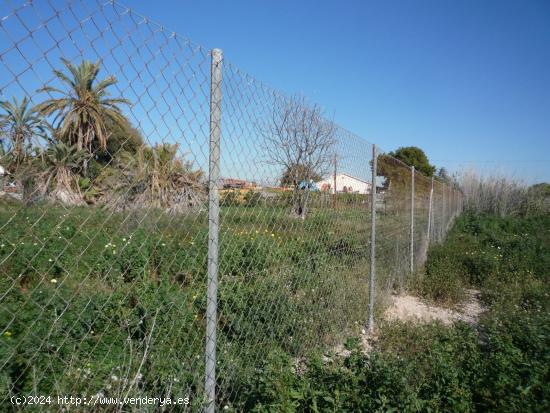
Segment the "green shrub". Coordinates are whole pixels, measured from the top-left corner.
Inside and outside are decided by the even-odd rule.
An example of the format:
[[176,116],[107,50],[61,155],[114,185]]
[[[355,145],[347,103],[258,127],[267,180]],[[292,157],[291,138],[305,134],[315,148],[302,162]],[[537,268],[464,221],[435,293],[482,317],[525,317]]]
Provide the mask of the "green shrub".
[[428,299],[443,304],[452,305],[461,301],[464,297],[464,282],[465,272],[461,264],[460,260],[456,259],[453,254],[446,245],[432,247],[429,251],[427,260],[425,266],[425,273],[417,276],[411,281],[413,289]]
[[263,203],[264,202],[264,198],[261,192],[256,191],[252,190],[250,190],[246,192],[244,196],[243,203],[246,207],[255,207]]
[[222,192],[220,199],[220,206],[222,207],[237,206],[241,204],[238,191],[231,190],[229,191]]

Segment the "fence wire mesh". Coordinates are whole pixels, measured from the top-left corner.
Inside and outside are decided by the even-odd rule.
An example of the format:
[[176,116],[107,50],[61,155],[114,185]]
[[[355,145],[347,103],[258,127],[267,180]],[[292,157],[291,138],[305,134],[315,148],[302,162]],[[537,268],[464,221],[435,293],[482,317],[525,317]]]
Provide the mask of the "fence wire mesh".
[[[277,352],[291,356],[298,372],[311,352],[341,352],[346,337],[363,333],[368,315],[372,223],[376,218],[375,321],[390,293],[405,289],[411,270],[421,269],[430,242],[440,242],[461,209],[461,194],[446,183],[428,177],[378,150],[376,177],[372,177],[373,145],[327,119],[321,108],[300,96],[285,95],[252,78],[226,59],[221,62],[221,79],[212,78],[212,53],[114,1],[5,2],[0,9],[0,127],[0,165],[3,170],[0,192],[0,402],[13,411],[41,411],[39,406],[13,404],[14,397],[51,394],[55,410],[71,409],[64,396],[86,397],[88,404],[77,411],[158,411],[158,404],[118,405],[108,404],[126,397],[188,398],[189,403],[168,407],[166,411],[212,411],[217,406],[239,411],[251,409],[246,397],[251,381],[261,380],[265,361]],[[211,138],[220,131],[219,157],[213,150]]]

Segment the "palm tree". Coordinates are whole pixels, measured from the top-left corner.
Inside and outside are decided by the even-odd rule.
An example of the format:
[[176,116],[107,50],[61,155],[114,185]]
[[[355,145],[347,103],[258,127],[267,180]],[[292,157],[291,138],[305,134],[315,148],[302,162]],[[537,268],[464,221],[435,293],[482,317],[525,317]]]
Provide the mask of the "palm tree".
[[98,147],[104,150],[107,146],[107,141],[109,137],[108,122],[122,127],[128,124],[118,105],[130,103],[125,98],[111,98],[107,89],[118,82],[114,76],[109,76],[101,81],[97,79],[100,68],[100,61],[95,63],[84,60],[77,67],[65,59],[61,60],[71,75],[68,75],[58,70],[54,70],[54,75],[65,85],[66,90],[48,86],[44,87],[39,91],[60,94],[59,98],[48,99],[38,106],[39,111],[45,116],[54,115],[54,124],[59,130],[59,136],[69,145],[76,145],[77,150],[86,149],[91,155]]
[[[33,139],[40,137],[44,138],[48,127],[45,121],[40,115],[35,107],[30,106],[30,100],[25,96],[20,102],[14,97],[12,102],[6,101],[0,101],[0,107],[5,112],[0,115],[0,130],[9,144],[9,151],[5,154],[10,156],[10,165],[8,168],[15,172],[27,156],[27,150],[34,145]],[[4,146],[2,143],[2,152],[4,152]]]
[[122,184],[119,189],[129,198],[122,201],[133,205],[167,209],[174,212],[184,210],[190,207],[195,207],[203,201],[205,192],[201,180],[203,173],[199,170],[193,170],[192,164],[178,156],[178,145],[163,143],[152,147],[142,146],[135,155],[126,154],[127,159],[122,158],[120,163],[124,165]]
[[42,171],[39,178],[41,182],[40,188],[43,195],[48,194],[49,197],[67,204],[76,205],[84,204],[83,198],[78,186],[78,177],[89,155],[87,151],[77,149],[76,145],[69,146],[62,142],[58,142],[50,145],[44,153]]

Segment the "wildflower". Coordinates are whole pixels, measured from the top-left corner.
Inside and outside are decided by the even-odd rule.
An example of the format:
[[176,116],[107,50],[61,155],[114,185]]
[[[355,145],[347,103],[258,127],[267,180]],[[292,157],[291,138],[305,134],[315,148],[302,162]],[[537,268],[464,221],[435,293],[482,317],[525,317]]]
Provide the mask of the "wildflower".
[[48,260],[49,262],[53,262],[53,259],[49,258]]
[[275,234],[273,233],[272,232],[271,237],[275,237]]
[[126,238],[121,239],[124,241],[122,242],[126,242],[127,241]]
[[12,335],[13,334],[9,331],[5,331],[3,335],[7,337],[11,337]]
[[56,284],[57,283],[57,279],[54,278],[50,280],[51,283]]

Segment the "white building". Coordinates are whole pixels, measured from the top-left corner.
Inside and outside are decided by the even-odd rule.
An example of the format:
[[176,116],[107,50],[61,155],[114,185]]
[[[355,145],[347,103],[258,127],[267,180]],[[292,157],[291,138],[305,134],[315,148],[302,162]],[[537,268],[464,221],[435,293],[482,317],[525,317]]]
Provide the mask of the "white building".
[[[344,173],[336,174],[336,189],[337,193],[352,193],[369,194],[371,191],[371,183]],[[333,175],[316,183],[319,190],[334,193],[334,177]]]

